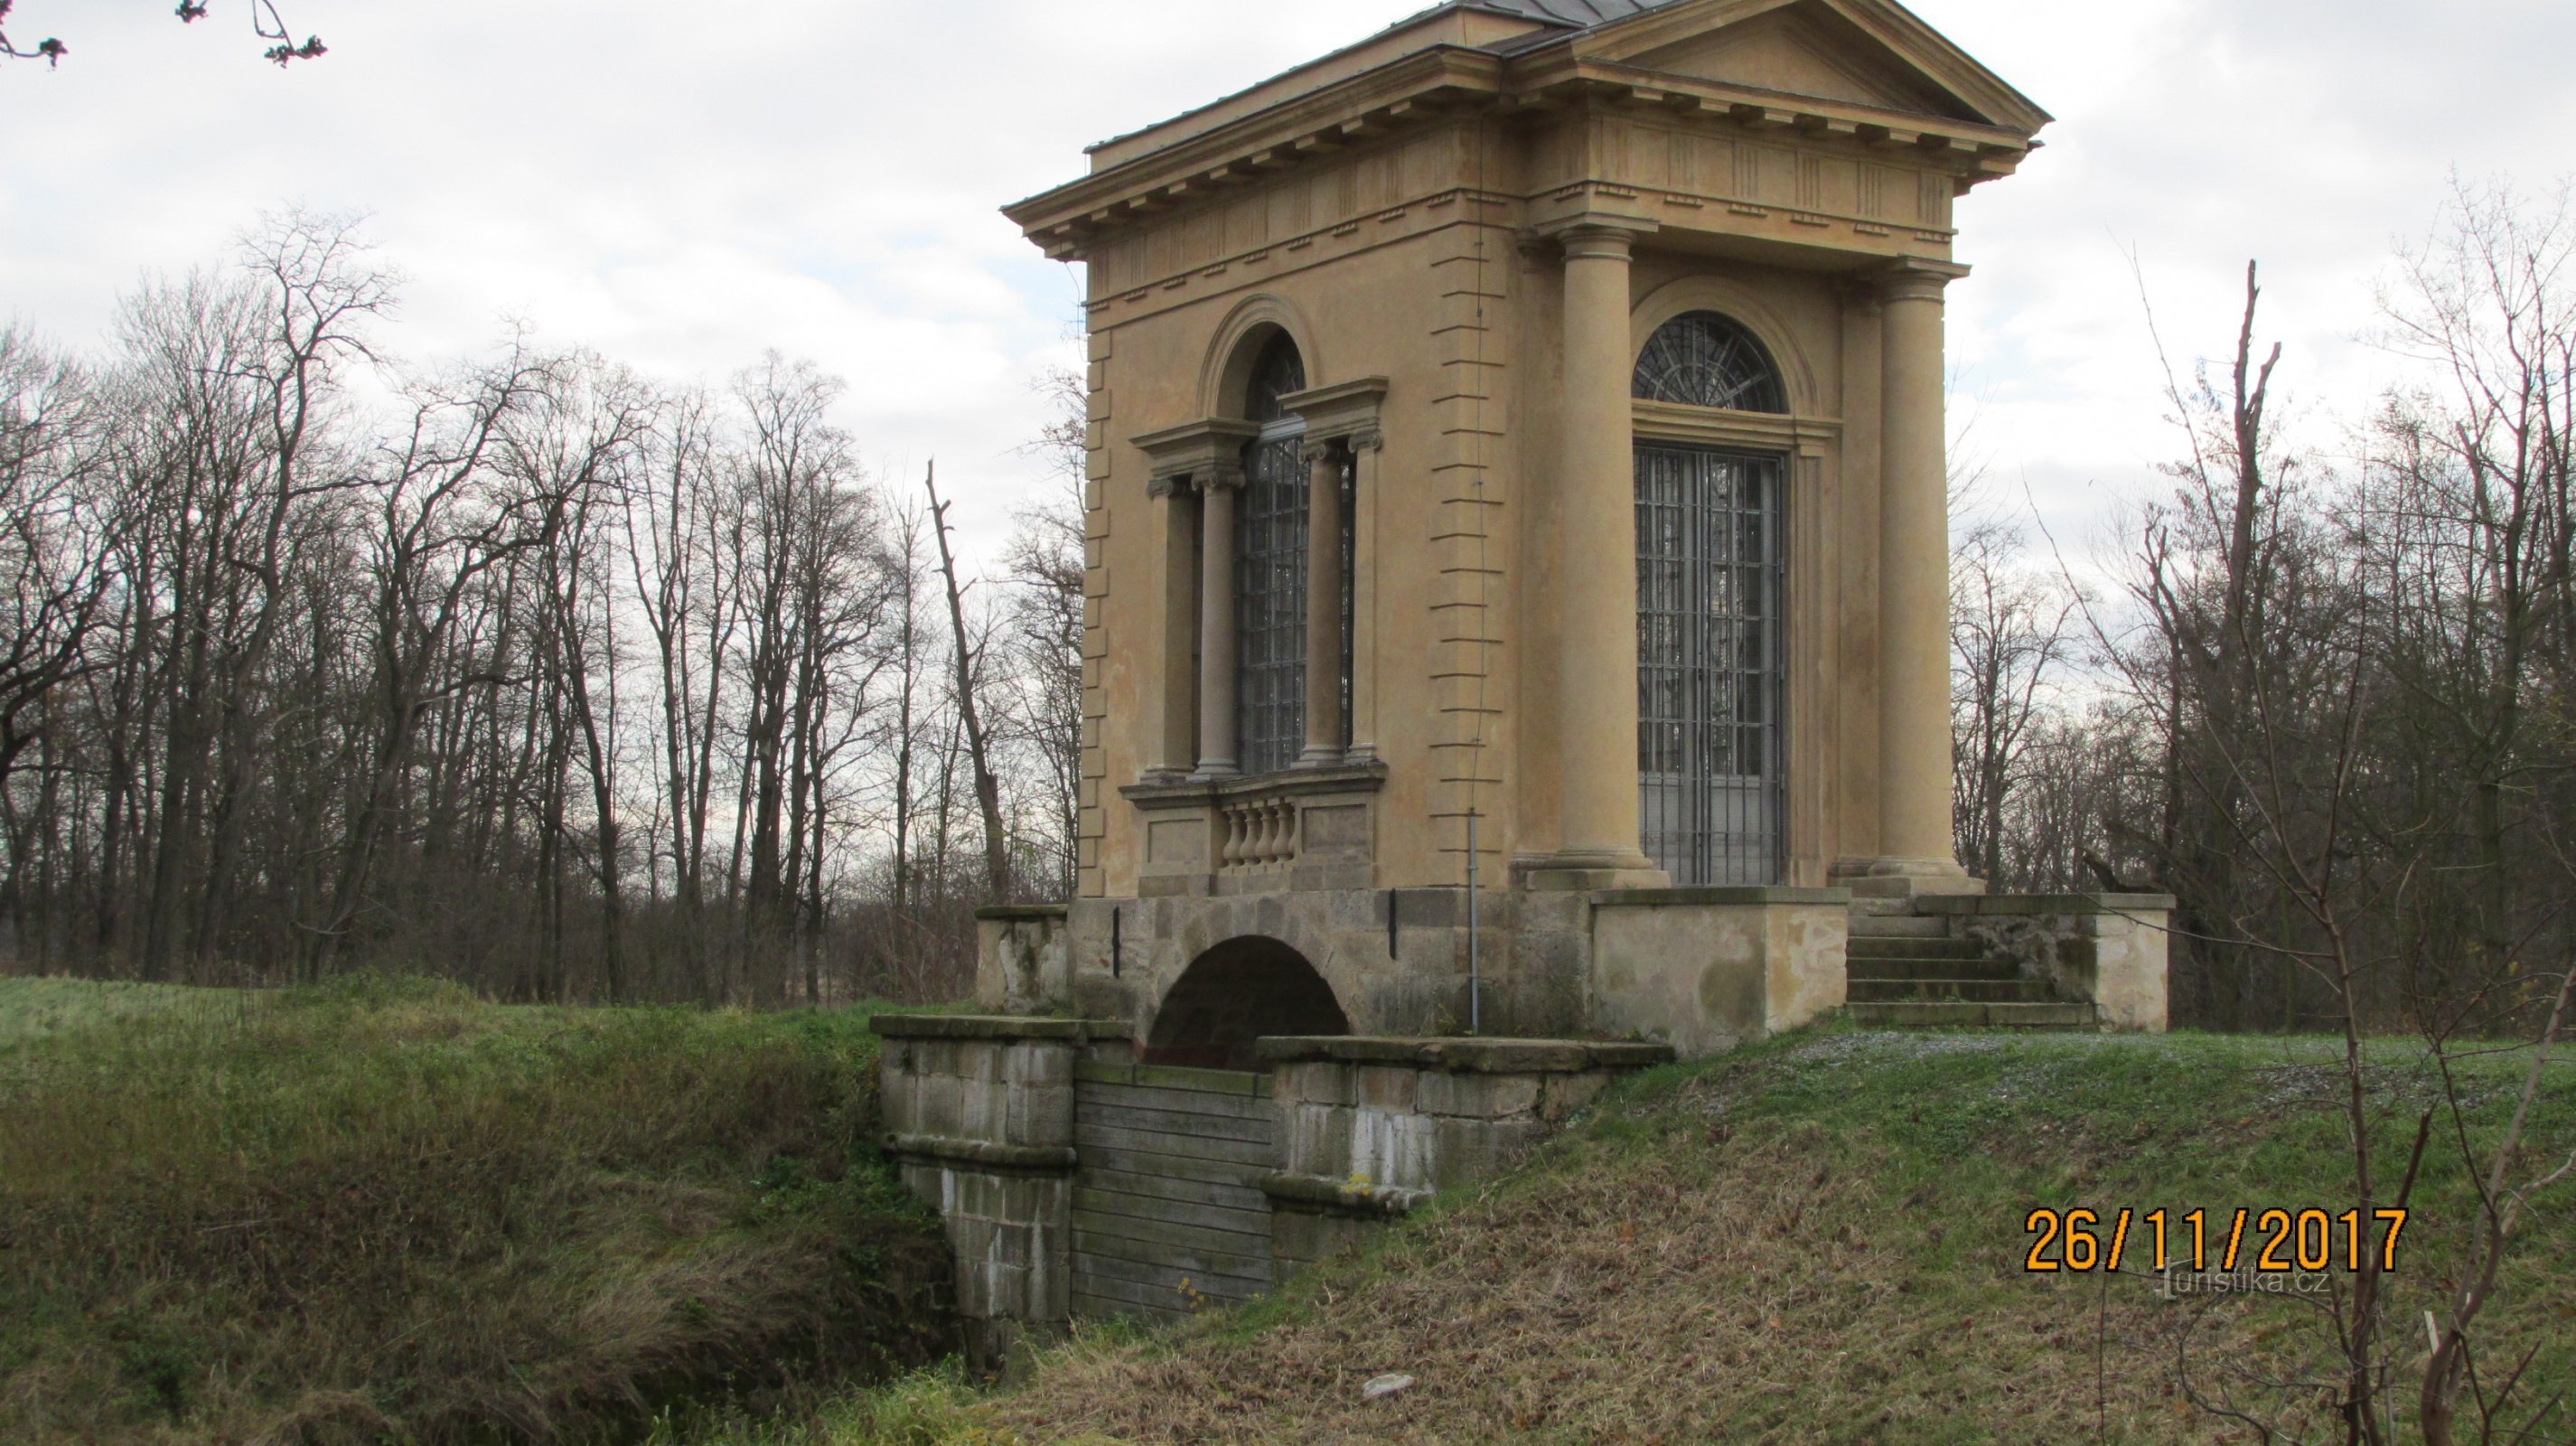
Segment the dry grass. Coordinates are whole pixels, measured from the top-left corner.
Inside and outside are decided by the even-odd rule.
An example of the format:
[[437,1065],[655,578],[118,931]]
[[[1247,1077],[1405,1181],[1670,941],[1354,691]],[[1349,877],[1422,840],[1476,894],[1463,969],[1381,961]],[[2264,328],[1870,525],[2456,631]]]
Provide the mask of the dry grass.
[[[2196,1383],[2289,1424],[2320,1425],[2323,1393],[2277,1383],[2317,1378],[2323,1343],[2313,1305],[2268,1297],[2168,1303],[2144,1279],[2026,1275],[2023,1215],[2033,1204],[2320,1204],[2344,1178],[2331,1109],[2303,1085],[2315,1046],[2251,1040],[2101,1041],[1826,1035],[1650,1083],[1522,1173],[1395,1237],[1371,1259],[1322,1271],[1271,1302],[1164,1342],[1075,1345],[1015,1394],[959,1419],[1034,1441],[1225,1442],[2195,1442],[2257,1439],[2185,1402],[2176,1369],[2186,1344]],[[2537,1346],[2535,1406],[2576,1377],[2576,1237],[2565,1189],[2532,1224],[2492,1340],[2495,1355]],[[2389,1318],[2409,1322],[2443,1290],[2466,1199],[2456,1170],[2431,1170]],[[2576,1071],[2558,1077],[2545,1128],[2561,1154],[2576,1143]],[[1417,1378],[1410,1391],[1364,1403],[1362,1383],[1393,1371]],[[2400,1060],[2383,1087],[2393,1106],[2423,1081]],[[2507,1061],[2487,1079],[2474,1123],[2494,1116]],[[2576,1437],[2563,1409],[2533,1440]]]
[[933,1358],[947,1342],[937,1304],[947,1267],[933,1228],[895,1187],[865,1142],[874,1126],[874,1052],[862,1018],[492,1008],[444,986],[370,983],[284,997],[189,996],[167,1011],[101,993],[87,1009],[61,987],[0,980],[0,1018],[33,999],[48,1022],[0,1034],[0,1441],[348,1443],[603,1439],[628,1434],[671,1398],[883,1375]]

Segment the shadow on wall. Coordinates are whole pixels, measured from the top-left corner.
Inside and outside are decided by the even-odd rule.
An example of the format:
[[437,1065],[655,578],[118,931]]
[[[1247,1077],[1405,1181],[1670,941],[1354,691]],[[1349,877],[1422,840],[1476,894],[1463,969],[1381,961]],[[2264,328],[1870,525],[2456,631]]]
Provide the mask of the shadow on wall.
[[1259,1037],[1347,1035],[1351,1028],[1329,985],[1298,951],[1272,938],[1243,936],[1215,946],[1196,959],[1162,1002],[1144,1053],[1145,1063],[1243,1071],[1260,1069],[1255,1043]]

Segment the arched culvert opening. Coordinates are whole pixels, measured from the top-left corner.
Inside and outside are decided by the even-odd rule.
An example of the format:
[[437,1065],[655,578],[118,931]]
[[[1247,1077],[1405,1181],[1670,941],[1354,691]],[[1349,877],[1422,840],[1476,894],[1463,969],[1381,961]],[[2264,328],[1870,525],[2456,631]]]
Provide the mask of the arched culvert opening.
[[1248,1071],[1260,1068],[1254,1041],[1263,1036],[1348,1035],[1349,1021],[1326,981],[1298,951],[1272,938],[1244,936],[1215,946],[1195,960],[1164,999],[1146,1045],[1147,1063]]

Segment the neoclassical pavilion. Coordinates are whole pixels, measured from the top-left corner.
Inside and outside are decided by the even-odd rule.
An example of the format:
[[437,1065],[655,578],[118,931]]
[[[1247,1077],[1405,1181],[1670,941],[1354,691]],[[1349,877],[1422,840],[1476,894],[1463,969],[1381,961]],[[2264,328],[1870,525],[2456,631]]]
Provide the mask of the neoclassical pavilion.
[[1643,1032],[1705,1047],[1840,1004],[1847,914],[1979,891],[1952,857],[1943,391],[1945,290],[1957,279],[1953,201],[2021,164],[2046,114],[1890,0],[1453,0],[1248,90],[1093,149],[1087,176],[1006,209],[1050,256],[1086,263],[1091,367],[1080,895],[1065,915],[1023,910],[988,927],[987,1002],[1123,1016],[1167,1059],[1239,1059],[1253,1033]]

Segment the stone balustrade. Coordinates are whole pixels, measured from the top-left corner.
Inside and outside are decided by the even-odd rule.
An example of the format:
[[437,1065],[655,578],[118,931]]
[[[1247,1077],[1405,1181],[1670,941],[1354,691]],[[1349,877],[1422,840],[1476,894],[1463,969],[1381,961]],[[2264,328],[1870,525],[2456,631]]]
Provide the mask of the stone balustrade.
[[1298,808],[1291,799],[1275,797],[1259,797],[1226,803],[1219,809],[1224,835],[1220,861],[1226,869],[1255,869],[1279,866],[1293,862],[1297,856]]

